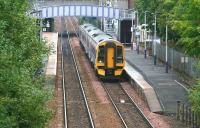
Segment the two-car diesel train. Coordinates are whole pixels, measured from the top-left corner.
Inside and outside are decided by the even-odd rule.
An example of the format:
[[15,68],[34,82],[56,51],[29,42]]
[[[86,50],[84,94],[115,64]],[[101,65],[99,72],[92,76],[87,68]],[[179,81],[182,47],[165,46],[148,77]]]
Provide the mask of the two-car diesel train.
[[102,31],[96,27],[90,24],[84,24],[79,26],[79,35],[81,43],[84,48],[86,53],[90,60],[93,65],[97,75],[101,78],[118,78],[122,75],[124,68],[125,64],[124,55],[124,47],[121,43],[110,36],[111,35],[106,34]]

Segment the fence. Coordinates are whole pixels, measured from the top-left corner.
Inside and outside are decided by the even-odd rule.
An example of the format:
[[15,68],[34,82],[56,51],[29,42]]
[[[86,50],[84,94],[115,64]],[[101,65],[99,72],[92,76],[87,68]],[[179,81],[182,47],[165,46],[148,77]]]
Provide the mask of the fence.
[[[178,52],[172,48],[169,48],[168,46],[168,62],[169,66],[170,66],[175,69],[181,72],[183,72],[192,77],[197,78],[199,75],[200,77],[200,71],[199,68],[198,70],[196,66],[198,62],[198,61],[193,58],[189,57],[186,55],[182,53]],[[165,62],[166,50],[165,51],[166,47],[164,45],[158,44],[156,46],[157,51],[156,49],[156,54],[158,58],[159,59],[164,62]]]
[[181,101],[177,101],[177,116],[176,114],[177,119],[185,123],[186,125],[191,126],[193,127],[191,128],[200,128],[200,115],[196,113],[193,112],[190,107],[186,106],[184,105],[186,104],[179,102]]

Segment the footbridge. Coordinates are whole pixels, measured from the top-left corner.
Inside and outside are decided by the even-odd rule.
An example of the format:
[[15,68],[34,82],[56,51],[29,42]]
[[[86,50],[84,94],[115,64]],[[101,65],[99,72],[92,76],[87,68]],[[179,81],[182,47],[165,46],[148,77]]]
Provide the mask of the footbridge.
[[98,2],[90,1],[79,1],[75,2],[59,2],[61,3],[55,2],[47,2],[39,5],[35,5],[35,11],[33,11],[38,13],[31,13],[32,15],[43,19],[47,18],[51,18],[63,16],[67,16],[86,17],[93,17],[106,18],[119,20],[128,19],[135,19],[135,15],[133,11],[121,8],[114,7],[108,4],[99,4]]
[[46,1],[41,3],[37,2],[37,4],[34,4],[34,8],[31,14],[39,19],[46,19],[50,18],[70,16],[73,17],[95,17],[101,19],[101,29],[108,34],[112,35],[113,37],[118,39],[121,42],[125,44],[130,45],[131,43],[131,39],[133,39],[133,36],[131,32],[131,26],[132,28],[134,23],[136,16],[135,18],[135,14],[134,10],[126,9],[124,9],[128,6],[122,2],[128,2],[125,0],[120,0],[116,2],[118,3],[112,3],[108,1],[100,3],[98,2],[100,1],[70,1],[72,2],[67,1],[63,2],[56,1],[50,2],[52,1]]

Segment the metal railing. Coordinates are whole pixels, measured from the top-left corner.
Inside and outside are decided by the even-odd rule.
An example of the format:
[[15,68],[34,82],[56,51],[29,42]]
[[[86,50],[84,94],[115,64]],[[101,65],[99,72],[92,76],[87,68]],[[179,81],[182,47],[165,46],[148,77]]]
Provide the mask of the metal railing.
[[[200,71],[197,67],[198,60],[197,60],[182,53],[177,51],[176,50],[172,48],[168,48],[168,60],[169,66],[173,68],[174,69],[179,70],[177,71],[182,72],[192,77],[196,78],[200,76]],[[165,49],[166,46],[165,45],[157,44],[156,47],[157,48],[156,52],[158,59],[159,59],[164,62],[165,62],[165,58],[166,54]]]
[[192,126],[194,128],[199,128],[200,126],[200,115],[191,110],[191,108],[185,105],[186,104],[179,102],[181,101],[177,101],[177,115],[176,113],[177,120],[179,120],[183,122],[188,126]]

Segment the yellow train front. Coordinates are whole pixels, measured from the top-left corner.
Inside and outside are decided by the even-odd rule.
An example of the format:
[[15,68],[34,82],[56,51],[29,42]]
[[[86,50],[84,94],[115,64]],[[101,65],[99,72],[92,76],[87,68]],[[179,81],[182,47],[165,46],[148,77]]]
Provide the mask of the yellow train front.
[[104,78],[117,78],[121,76],[123,72],[125,64],[124,57],[124,47],[121,43],[114,39],[109,35],[106,34],[99,29],[90,24],[83,24],[85,25],[81,25],[79,31],[80,39],[83,46],[87,55],[94,66],[96,73],[99,77]]

